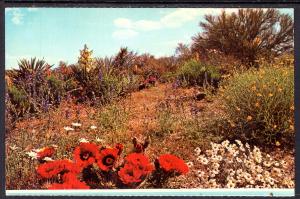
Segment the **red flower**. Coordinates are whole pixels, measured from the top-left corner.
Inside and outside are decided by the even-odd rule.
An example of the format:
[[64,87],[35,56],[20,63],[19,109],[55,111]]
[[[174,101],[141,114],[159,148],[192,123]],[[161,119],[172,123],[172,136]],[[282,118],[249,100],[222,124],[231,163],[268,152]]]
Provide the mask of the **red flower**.
[[80,169],[73,163],[69,160],[56,160],[58,161],[49,162],[42,164],[37,168],[37,173],[43,178],[51,178],[59,174],[62,174],[70,172],[73,173],[79,173],[80,171]]
[[176,172],[180,174],[186,174],[189,170],[188,166],[187,166],[183,160],[173,155],[169,154],[164,154],[166,155],[161,155],[158,160],[160,166],[164,171],[169,172]]
[[40,149],[37,153],[37,158],[38,160],[42,160],[46,157],[52,157],[52,155],[53,155],[55,151],[54,147],[47,147]]
[[47,188],[51,190],[70,189],[90,189],[90,187],[85,183],[78,180],[75,181],[65,182],[61,184],[57,183],[53,183],[50,187]]
[[154,169],[154,168],[151,164],[146,156],[140,153],[133,153],[128,155],[125,159],[125,164],[123,168],[118,172],[120,179],[124,184],[128,184],[128,185],[140,182],[145,179],[146,176],[151,173]]
[[84,168],[94,163],[99,155],[98,145],[91,143],[79,143],[81,144],[77,147],[75,149],[73,154],[75,163],[79,166],[79,167]]
[[100,169],[104,171],[109,171],[114,165],[118,156],[119,150],[120,149],[112,148],[107,148],[102,150],[101,151],[99,157],[98,155],[97,163]]
[[140,170],[135,168],[134,165],[130,164],[125,164],[125,165],[118,173],[119,176],[121,181],[125,184],[131,184],[139,182],[143,181],[142,180],[143,175],[142,177],[143,172]]

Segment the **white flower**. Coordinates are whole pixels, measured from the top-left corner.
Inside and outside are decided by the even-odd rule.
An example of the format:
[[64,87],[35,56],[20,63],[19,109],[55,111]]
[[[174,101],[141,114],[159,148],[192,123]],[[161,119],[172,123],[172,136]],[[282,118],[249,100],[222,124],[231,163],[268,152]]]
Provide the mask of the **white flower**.
[[97,136],[95,140],[97,141],[95,142],[103,142],[103,139],[101,139],[98,137]]
[[49,157],[45,157],[44,159],[43,157],[43,160],[48,162],[49,161],[53,161],[53,159]]
[[197,148],[194,149],[196,150],[194,150],[197,156],[199,156],[201,152],[201,150],[198,146]]
[[235,188],[236,184],[236,183],[231,180],[229,180],[226,186],[228,188]]
[[246,148],[250,149],[250,145],[247,143],[245,144]]
[[85,143],[89,142],[87,139],[83,138],[82,138],[78,140],[80,141],[78,142]]
[[192,167],[194,165],[193,162],[188,162],[186,163],[188,167]]
[[15,150],[20,148],[15,145],[11,145],[13,146],[9,146],[10,149],[14,151]]
[[79,123],[78,123],[72,123],[72,126],[77,127],[79,127],[83,125]]
[[93,130],[97,129],[97,126],[93,125],[89,128]]
[[74,131],[74,129],[70,127],[66,126],[65,128],[64,126],[64,130],[69,131]]
[[204,178],[205,173],[206,172],[202,171],[198,170],[197,173],[198,177],[202,178],[203,176]]
[[37,159],[37,153],[33,151],[29,151],[31,152],[26,152],[27,155],[32,159]]
[[202,155],[200,155],[199,157],[198,155],[197,161],[200,161],[202,164],[207,165],[208,163],[208,159],[206,158]]
[[220,144],[225,147],[227,147],[229,145],[229,141],[227,140],[224,141]]

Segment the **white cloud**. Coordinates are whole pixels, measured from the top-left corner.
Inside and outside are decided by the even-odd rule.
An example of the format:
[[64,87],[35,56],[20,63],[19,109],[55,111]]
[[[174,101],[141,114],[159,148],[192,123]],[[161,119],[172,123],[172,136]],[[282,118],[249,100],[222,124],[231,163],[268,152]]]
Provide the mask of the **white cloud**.
[[[216,15],[220,13],[223,9],[207,8],[179,8],[172,12],[167,12],[158,20],[148,20],[140,19],[142,20],[133,21],[127,18],[118,18],[114,20],[114,25],[120,29],[114,32],[115,37],[121,38],[118,35],[133,35],[135,36],[138,32],[143,31],[148,31],[160,29],[165,28],[178,28],[188,22],[195,20],[199,17],[203,16],[206,14],[211,14]],[[237,9],[233,9],[225,9],[229,13],[237,11]]]
[[160,23],[156,21],[146,20],[139,20],[134,22],[129,19],[125,18],[118,18],[114,20],[114,23],[116,27],[121,28],[132,29],[140,31],[147,31],[161,28],[161,24]]
[[112,36],[114,37],[112,38],[119,39],[130,39],[138,35],[138,32],[135,31],[130,29],[120,29],[122,30],[118,30],[114,32],[113,32]]
[[38,10],[38,8],[32,7],[31,8],[27,8],[28,11],[30,12],[34,12]]

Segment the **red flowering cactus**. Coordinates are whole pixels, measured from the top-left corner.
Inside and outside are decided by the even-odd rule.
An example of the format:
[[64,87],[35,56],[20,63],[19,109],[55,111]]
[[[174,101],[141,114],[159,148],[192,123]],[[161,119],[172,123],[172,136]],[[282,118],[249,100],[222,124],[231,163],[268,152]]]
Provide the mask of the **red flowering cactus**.
[[41,161],[46,157],[52,157],[55,151],[54,147],[45,147],[41,149],[39,150],[38,150],[37,154],[37,158],[40,162]]
[[80,168],[77,167],[72,161],[68,160],[55,160],[57,161],[49,162],[45,163],[40,165],[37,169],[37,173],[43,178],[44,178],[48,179],[56,176],[59,174],[70,173],[68,172],[76,174],[80,172]]
[[82,168],[85,168],[90,165],[94,163],[99,155],[99,149],[97,145],[93,143],[79,143],[81,144],[77,147],[75,149],[73,154],[74,158],[75,164]]
[[[116,144],[114,148],[108,148],[100,149],[95,143],[80,143],[75,149],[73,155],[73,161],[69,160],[57,160],[41,164],[37,169],[38,175],[43,179],[50,179],[55,182],[48,187],[48,189],[80,189],[122,187],[138,188],[142,186],[146,180],[150,181],[154,187],[163,187],[165,182],[172,176],[177,175],[185,174],[189,171],[188,167],[182,159],[170,154],[161,155],[155,162],[156,170],[153,164],[149,161],[148,157],[144,154],[145,150],[150,144],[150,138],[147,138],[143,143],[134,138],[133,143],[135,152],[128,155],[124,158],[120,157],[124,147],[121,143]],[[46,147],[38,151],[38,158],[40,159],[54,155],[54,149],[50,147]]]
[[118,157],[119,149],[113,148],[108,148],[101,150],[101,151],[97,159],[97,164],[102,171],[108,171],[112,169]]
[[184,174],[188,173],[189,169],[187,165],[186,165],[184,161],[176,156],[169,154],[163,154],[165,155],[161,155],[158,159],[158,162],[161,169],[166,172],[174,172],[178,174]]
[[63,183],[55,183],[51,184],[51,186],[47,188],[49,189],[89,189],[90,187],[84,182],[79,181],[76,174],[74,173],[67,173],[62,176]]
[[146,176],[150,174],[154,169],[153,165],[151,164],[146,156],[140,153],[133,153],[128,155],[125,159],[125,164],[123,168],[122,167],[118,173],[118,174],[122,182],[127,185],[134,185],[135,183],[142,182],[146,177]]

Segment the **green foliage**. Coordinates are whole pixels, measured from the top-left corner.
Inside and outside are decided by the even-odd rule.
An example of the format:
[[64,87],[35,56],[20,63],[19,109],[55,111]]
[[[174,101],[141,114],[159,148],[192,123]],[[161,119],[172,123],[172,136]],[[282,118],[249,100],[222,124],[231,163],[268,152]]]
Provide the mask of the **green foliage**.
[[24,90],[13,85],[7,88],[7,92],[9,97],[9,106],[6,107],[6,111],[12,114],[13,118],[15,118],[23,116],[28,112],[30,108],[30,104],[26,93]]
[[221,78],[221,75],[216,67],[208,65],[206,65],[193,59],[185,63],[182,67],[177,70],[177,76],[183,86],[196,86],[194,85],[201,86],[209,85],[217,86],[217,85]]
[[45,110],[45,106],[49,106],[50,100],[52,103],[56,100],[52,96],[51,87],[48,83],[48,77],[51,72],[50,70],[51,66],[47,64],[44,60],[37,60],[35,57],[30,60],[22,59],[19,63],[19,69],[15,69],[7,72],[7,74],[11,82],[11,86],[8,86],[8,94],[11,106],[6,109],[14,116],[14,120],[27,114],[37,113]]
[[66,93],[65,82],[59,79],[55,75],[51,75],[47,77],[49,89],[49,102],[51,102],[55,104],[59,104],[62,99],[62,97],[64,97]]
[[228,122],[234,130],[235,136],[265,144],[273,144],[277,141],[290,144],[293,143],[294,131],[294,67],[288,67],[284,68],[278,67],[266,67],[259,70],[251,70],[245,73],[236,75],[225,84],[224,97],[225,108],[229,118]]

